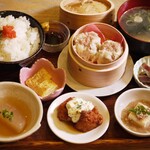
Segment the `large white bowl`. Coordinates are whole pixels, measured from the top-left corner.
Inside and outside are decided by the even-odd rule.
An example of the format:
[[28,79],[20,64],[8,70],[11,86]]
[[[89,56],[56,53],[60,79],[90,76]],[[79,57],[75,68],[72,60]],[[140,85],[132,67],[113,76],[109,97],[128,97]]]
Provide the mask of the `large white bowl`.
[[43,116],[43,109],[42,104],[40,99],[34,91],[29,88],[25,86],[20,84],[21,83],[11,82],[0,82],[0,101],[3,97],[3,99],[8,96],[13,98],[17,100],[19,102],[23,102],[21,103],[26,104],[26,106],[30,111],[30,122],[28,122],[26,127],[25,127],[24,131],[15,136],[4,137],[0,136],[0,142],[11,142],[20,140],[25,138],[29,136],[35,132],[39,129],[41,125],[41,121]]
[[125,125],[121,119],[121,114],[123,109],[130,103],[134,101],[140,100],[141,99],[145,100],[150,101],[150,89],[142,88],[133,88],[135,89],[131,89],[126,91],[119,96],[116,101],[115,104],[114,108],[115,116],[118,122],[123,128],[124,129],[131,134],[139,137],[145,137],[150,136],[150,132],[148,133],[144,133],[136,132],[130,129]]

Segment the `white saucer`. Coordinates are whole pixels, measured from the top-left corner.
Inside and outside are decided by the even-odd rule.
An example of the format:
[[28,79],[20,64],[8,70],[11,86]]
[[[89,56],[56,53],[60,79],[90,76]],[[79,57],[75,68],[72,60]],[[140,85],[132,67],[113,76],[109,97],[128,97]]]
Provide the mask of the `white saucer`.
[[95,96],[108,96],[116,93],[120,91],[126,87],[128,85],[132,78],[133,74],[133,68],[134,64],[132,59],[131,56],[128,57],[126,69],[124,74],[121,79],[116,82],[113,84],[112,85],[100,88],[87,87],[87,86],[81,84],[74,79],[70,74],[68,70],[67,64],[68,50],[68,46],[66,46],[60,54],[58,60],[57,65],[59,68],[63,68],[66,71],[67,81],[66,81],[68,86],[74,90],[77,91],[82,91],[82,92],[91,94]]
[[[108,110],[105,104],[98,98],[90,94],[88,94],[80,92],[71,92],[62,95],[55,99],[51,104],[48,109],[47,116],[47,121],[50,128],[56,136],[57,136],[63,140],[72,143],[79,144],[83,144],[91,142],[96,140],[102,136],[104,135],[104,134],[107,130],[109,126],[110,120],[110,115]],[[60,121],[57,116],[57,107],[67,99],[71,97],[79,97],[92,102],[94,106],[96,106],[99,112],[103,117],[103,122],[101,125],[94,129],[90,131],[83,133],[78,131],[69,124],[68,124],[65,122]]]

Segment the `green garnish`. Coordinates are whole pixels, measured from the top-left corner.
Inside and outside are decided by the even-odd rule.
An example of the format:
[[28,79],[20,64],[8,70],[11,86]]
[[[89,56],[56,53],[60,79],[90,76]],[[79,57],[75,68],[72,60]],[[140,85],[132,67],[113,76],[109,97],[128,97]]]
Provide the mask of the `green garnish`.
[[79,109],[80,109],[82,105],[80,104],[78,104],[76,108]]
[[81,109],[81,108],[83,104],[82,100],[76,107],[77,109]]
[[142,115],[140,114],[145,115],[150,115],[150,110],[141,105],[140,105],[135,108],[128,110],[136,114],[137,115]]
[[13,112],[11,111],[7,111],[9,110],[5,109],[1,111],[0,110],[0,114],[4,117],[3,118],[9,119],[7,120],[12,121],[13,116]]

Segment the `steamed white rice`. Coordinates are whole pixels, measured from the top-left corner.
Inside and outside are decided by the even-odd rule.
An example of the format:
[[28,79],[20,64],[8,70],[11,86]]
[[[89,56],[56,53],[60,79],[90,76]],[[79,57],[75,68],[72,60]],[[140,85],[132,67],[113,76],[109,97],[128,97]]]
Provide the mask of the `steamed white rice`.
[[14,18],[14,16],[10,15],[4,18],[2,17],[0,17],[0,32],[3,28],[3,26],[9,25],[14,27],[14,29],[16,33],[16,38],[2,38],[1,34],[0,37],[0,61],[16,61],[24,59],[30,56],[37,51],[40,42],[40,38],[38,30],[38,28],[34,28],[30,26],[30,21],[24,16],[22,16],[18,18]]

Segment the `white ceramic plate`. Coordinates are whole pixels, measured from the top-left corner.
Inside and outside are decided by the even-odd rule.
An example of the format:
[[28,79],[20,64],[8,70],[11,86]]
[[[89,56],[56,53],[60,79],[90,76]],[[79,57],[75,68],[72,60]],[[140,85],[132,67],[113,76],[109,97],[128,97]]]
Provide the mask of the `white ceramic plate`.
[[[48,125],[55,135],[62,139],[63,140],[71,143],[80,144],[88,143],[93,141],[99,138],[105,133],[108,128],[110,120],[110,118],[108,110],[104,103],[99,99],[96,97],[95,96],[79,92],[71,92],[60,96],[54,100],[51,104],[48,109],[47,116]],[[96,128],[88,132],[84,133],[78,131],[69,124],[65,123],[61,121],[57,118],[57,107],[63,102],[70,97],[79,97],[92,102],[98,109],[101,115],[103,116],[104,120],[102,124]]]
[[131,89],[126,91],[119,96],[116,101],[115,104],[114,108],[115,116],[119,124],[128,132],[136,136],[141,137],[145,137],[150,136],[150,133],[142,133],[133,131],[126,126],[121,119],[121,114],[123,109],[131,102],[142,99],[145,100],[150,101],[150,89],[142,88],[133,88],[135,89]]
[[76,91],[82,91],[82,92],[91,94],[95,96],[108,96],[116,93],[120,91],[126,87],[128,85],[132,78],[133,74],[133,68],[134,64],[132,59],[130,55],[128,58],[126,69],[124,74],[121,79],[116,82],[113,84],[112,85],[100,88],[94,88],[85,86],[76,81],[70,74],[68,70],[67,64],[68,50],[68,46],[66,46],[60,54],[58,60],[57,65],[60,69],[61,68],[65,69],[67,77],[67,85],[71,88]]

